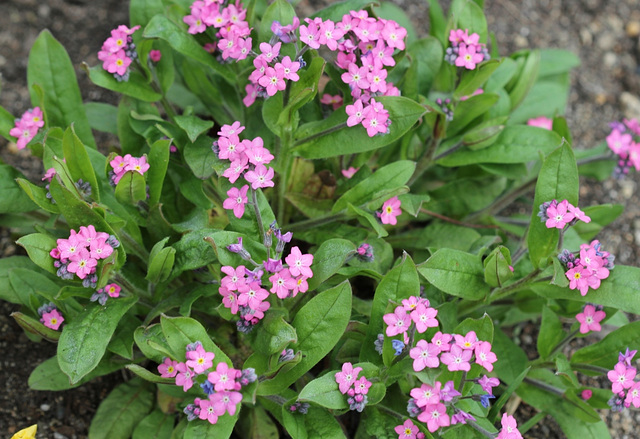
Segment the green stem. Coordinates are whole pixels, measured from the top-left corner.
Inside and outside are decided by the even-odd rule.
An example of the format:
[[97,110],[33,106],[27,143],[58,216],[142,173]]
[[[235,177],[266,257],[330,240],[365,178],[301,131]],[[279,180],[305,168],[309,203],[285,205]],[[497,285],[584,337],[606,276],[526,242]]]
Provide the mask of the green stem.
[[265,238],[265,231],[259,208],[257,197],[257,193],[254,189],[250,187],[251,194],[252,200],[252,204],[256,218],[261,238],[264,240]]
[[492,204],[481,210],[473,213],[464,219],[471,222],[472,222],[482,215],[486,214],[497,213],[512,203],[512,201],[525,194],[535,187],[536,179],[534,179],[526,182],[517,188],[495,200]]
[[547,383],[533,378],[525,377],[522,381],[534,386],[551,393],[555,394],[559,396],[564,396],[565,392],[564,390],[551,385]]
[[449,155],[455,152],[460,149],[463,145],[462,142],[457,142],[454,146],[435,157],[433,160],[436,161]]
[[310,141],[323,136],[337,131],[343,128],[347,127],[346,121],[340,124],[325,130],[302,139],[295,141],[292,146],[294,148]]
[[346,219],[347,216],[345,212],[338,212],[340,213],[327,215],[320,217],[312,219],[305,220],[298,222],[290,224],[287,227],[288,230],[292,232],[310,229],[310,228],[317,227],[331,223],[339,220]]
[[143,261],[148,262],[149,258],[149,252],[142,246],[131,236],[127,232],[121,231],[119,235],[122,240],[127,244],[127,246],[131,248],[133,252],[140,257]]
[[406,420],[407,416],[401,414],[389,408],[382,405],[377,405],[376,407],[380,410],[385,412],[390,415],[395,417],[401,420]]
[[435,136],[431,138],[431,141],[425,153],[420,159],[417,164],[414,173],[409,181],[406,185],[410,186],[423,175],[426,170],[431,166],[435,152],[438,147],[440,143],[440,138]]
[[549,355],[549,358],[551,358],[558,352],[564,348],[575,336],[579,331],[578,328],[570,333],[562,340],[556,345]]
[[467,419],[466,422],[469,425],[477,431],[486,437],[493,439],[496,437],[496,434],[490,432],[471,420]]
[[525,434],[527,432],[534,426],[548,415],[544,412],[538,412],[536,415],[531,418],[526,422],[520,426],[518,428],[521,434]]
[[289,182],[289,178],[291,171],[292,155],[291,157],[292,139],[291,125],[289,127],[282,130],[283,134],[281,138],[281,147],[279,159],[280,178],[278,182],[277,213],[278,222],[282,227],[285,223],[285,210],[287,189]]
[[539,274],[542,271],[538,268],[533,271],[523,278],[505,287],[494,290],[490,295],[488,301],[490,303],[494,302],[499,299],[501,299],[517,291],[521,286],[525,285]]

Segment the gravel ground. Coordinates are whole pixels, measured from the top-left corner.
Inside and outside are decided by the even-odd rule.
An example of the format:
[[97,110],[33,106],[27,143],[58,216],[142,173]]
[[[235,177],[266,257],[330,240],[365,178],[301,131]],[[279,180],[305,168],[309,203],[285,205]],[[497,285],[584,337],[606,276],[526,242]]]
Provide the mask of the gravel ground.
[[[487,0],[485,6],[490,30],[494,32],[503,55],[525,47],[553,47],[569,49],[580,56],[583,65],[572,73],[572,87],[566,116],[577,148],[588,148],[602,141],[609,131],[608,121],[634,117],[640,119],[640,11],[636,0],[512,0]],[[41,29],[49,28],[68,50],[76,69],[85,101],[115,101],[112,94],[91,85],[79,66],[82,61],[97,64],[96,53],[111,28],[128,21],[126,8],[120,0],[103,0],[91,3],[87,0],[2,0],[0,19],[0,73],[2,77],[0,104],[14,114],[20,114],[30,106],[26,84],[27,53]],[[55,346],[47,343],[32,344],[8,315],[18,307],[0,302],[0,351],[4,353],[0,365],[0,381],[5,384],[0,394],[0,437],[38,421],[40,438],[84,438],[92,415],[108,391],[121,377],[114,375],[70,391],[55,393],[29,391],[27,384],[28,375],[35,365],[55,354]],[[599,238],[622,264],[639,266],[640,248],[640,198],[636,190],[640,181],[640,173],[635,173],[623,181],[610,180],[600,183],[585,178],[581,188],[581,205],[616,203],[625,204],[625,213],[602,233]],[[639,438],[640,412],[628,410],[620,414],[604,413],[614,439]],[[34,180],[42,173],[42,167],[26,153],[17,151],[0,138],[0,160],[15,165]],[[419,0],[395,0],[410,15],[419,34],[426,33],[427,13],[426,2]],[[525,436],[529,438],[563,438],[562,434],[551,418],[547,418]],[[8,230],[0,230],[0,256],[9,256],[17,251]],[[522,342],[535,345],[536,328],[532,325],[522,328]],[[532,415],[531,410],[522,403],[515,414],[521,423]],[[314,4],[314,10],[320,2],[304,0],[299,6],[302,11]],[[581,339],[581,343],[596,342],[598,335]]]

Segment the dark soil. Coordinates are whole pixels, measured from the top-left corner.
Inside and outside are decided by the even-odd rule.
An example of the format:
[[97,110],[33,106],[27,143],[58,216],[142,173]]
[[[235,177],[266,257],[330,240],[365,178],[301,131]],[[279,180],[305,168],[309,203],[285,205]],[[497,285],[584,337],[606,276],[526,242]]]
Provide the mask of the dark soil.
[[[640,119],[640,92],[639,57],[640,11],[636,0],[576,0],[572,1],[550,0],[489,0],[485,6],[490,30],[495,32],[501,55],[526,47],[555,47],[568,49],[579,55],[583,64],[573,72],[567,117],[576,147],[587,148],[601,142],[609,132],[608,121],[634,117]],[[26,70],[28,51],[40,31],[48,27],[68,50],[76,69],[84,100],[115,102],[113,94],[92,85],[79,66],[84,60],[91,65],[97,64],[96,53],[112,28],[129,20],[125,1],[115,0],[92,2],[88,0],[2,0],[0,10],[0,72],[2,76],[0,105],[17,116],[31,106],[26,85]],[[9,437],[18,430],[37,422],[39,427],[38,437],[62,439],[86,437],[89,423],[100,402],[121,378],[117,373],[69,391],[55,393],[30,391],[27,384],[28,376],[36,365],[55,354],[55,345],[44,342],[37,344],[30,342],[9,315],[17,306],[0,301],[0,379],[4,384],[0,397],[0,436]],[[638,265],[640,256],[640,200],[637,191],[640,174],[635,173],[623,181],[609,180],[603,183],[585,180],[581,188],[581,206],[614,202],[625,205],[625,213],[598,237],[621,264]],[[19,152],[0,138],[0,159],[17,167],[34,181],[44,172],[40,163],[24,151]],[[605,414],[614,439],[638,438],[639,412],[627,411],[620,414]],[[424,0],[395,0],[411,17],[419,34],[426,34],[427,10]],[[529,438],[563,438],[562,434],[551,418],[547,418],[525,436]],[[8,229],[0,229],[0,258],[18,252]],[[519,328],[522,344],[535,350],[536,326],[530,325]],[[515,410],[520,423],[536,413],[529,407],[514,401],[509,407]],[[299,8],[308,10],[310,3],[317,5],[317,1],[302,1]],[[598,334],[579,341],[585,343],[598,341]]]

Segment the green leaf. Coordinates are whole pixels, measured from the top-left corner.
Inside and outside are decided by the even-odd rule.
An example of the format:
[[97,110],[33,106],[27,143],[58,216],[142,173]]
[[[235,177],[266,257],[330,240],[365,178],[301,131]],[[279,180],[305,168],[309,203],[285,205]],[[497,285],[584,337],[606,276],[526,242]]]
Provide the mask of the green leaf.
[[[95,149],[96,145],[83,104],[73,65],[65,49],[52,35],[48,30],[43,30],[35,41],[30,51],[27,72],[27,80],[33,104],[43,106],[47,127],[60,127],[65,128],[74,123],[76,132],[82,142]],[[38,85],[44,93],[44,102],[40,102],[37,92],[33,89],[34,84]]]
[[168,413],[163,413],[160,409],[156,409],[142,419],[133,432],[132,439],[170,439],[173,429],[175,421],[175,417],[174,414]]
[[449,14],[454,21],[455,25],[454,27],[460,29],[469,29],[469,33],[478,33],[480,42],[486,43],[488,38],[487,23],[481,7],[472,0],[454,0],[450,9]]
[[35,264],[49,272],[55,274],[58,270],[53,266],[54,260],[49,254],[51,250],[57,246],[56,240],[48,235],[40,233],[34,233],[36,234],[25,235],[15,242],[26,250],[29,257]]
[[204,180],[210,178],[216,171],[216,167],[226,168],[211,149],[212,139],[207,136],[202,136],[197,139],[196,142],[187,144],[184,149],[184,157],[187,164],[197,178]]
[[490,318],[488,314],[484,314],[484,316],[478,319],[467,318],[463,321],[454,329],[453,333],[464,335],[471,331],[474,331],[480,341],[487,341],[491,343],[493,342],[494,332],[494,327],[492,319]]
[[12,270],[16,268],[34,269],[35,265],[25,256],[10,256],[8,257],[0,258],[0,299],[16,304],[24,304],[18,291],[14,291],[9,279],[9,275]]
[[527,375],[531,369],[530,367],[527,367],[516,379],[512,381],[504,392],[500,396],[492,405],[487,417],[491,422],[496,423],[499,419],[500,415],[500,411]]
[[414,173],[416,163],[408,160],[403,160],[394,162],[379,169],[374,173],[343,194],[335,203],[332,210],[333,214],[346,208],[348,202],[356,206],[361,206],[366,203],[374,208],[378,207],[385,201],[390,198],[389,193],[405,185]]
[[492,345],[492,351],[496,354],[498,361],[494,363],[494,372],[495,376],[499,376],[501,381],[510,384],[518,379],[522,372],[527,368],[528,358],[525,352],[518,346],[500,329],[494,332],[494,337]]
[[154,324],[146,327],[138,327],[134,333],[134,340],[136,344],[145,356],[157,363],[162,363],[165,357],[171,357],[170,349],[166,342],[160,324]]
[[530,258],[534,267],[539,267],[542,261],[554,253],[558,244],[559,234],[558,229],[548,229],[538,216],[539,206],[545,202],[556,200],[560,202],[566,199],[574,206],[578,206],[579,177],[575,157],[570,146],[566,142],[549,155],[544,161],[537,180],[531,219],[527,241]]
[[568,50],[555,48],[545,48],[540,51],[539,77],[551,76],[569,72],[574,68],[580,66],[580,58],[573,52]]
[[640,322],[636,321],[626,325],[606,335],[603,339],[596,343],[582,348],[575,352],[571,358],[571,363],[575,364],[580,363],[585,363],[601,367],[611,370],[617,361],[619,352],[624,352],[627,347],[633,350],[640,345]]
[[126,171],[116,186],[115,191],[115,195],[117,200],[124,204],[136,206],[138,202],[146,199],[146,183],[143,175],[136,171]]
[[103,88],[117,92],[145,102],[158,102],[163,96],[154,90],[140,73],[136,71],[132,71],[128,81],[118,82],[112,74],[103,69],[101,65],[96,66],[89,68],[87,65],[83,65],[93,83]]
[[167,42],[178,52],[211,68],[212,72],[224,78],[230,84],[236,83],[236,77],[228,67],[218,62],[213,56],[203,49],[193,36],[187,33],[185,29],[179,27],[167,17],[163,15],[155,15],[149,22],[144,30],[143,36],[146,38],[159,38]]
[[388,236],[388,233],[378,219],[370,212],[348,203],[347,206],[347,212],[351,218],[352,217],[355,216],[361,224],[365,227],[369,227],[377,233],[377,237],[379,238]]
[[502,287],[503,283],[513,277],[513,273],[511,265],[511,258],[509,249],[503,246],[498,246],[483,260],[484,270],[484,279],[487,284],[493,287]]
[[88,120],[91,128],[100,131],[117,135],[117,109],[114,105],[98,102],[86,102],[84,105]]
[[127,297],[110,300],[103,306],[92,304],[87,307],[70,322],[64,326],[57,348],[59,365],[61,369],[69,378],[72,384],[76,383],[83,377],[95,369],[103,356],[110,339],[114,332],[120,320],[130,307],[136,303],[137,297]]
[[34,390],[51,391],[56,391],[65,390],[77,387],[87,382],[96,377],[106,375],[122,368],[122,361],[114,361],[113,357],[108,352],[95,369],[78,382],[74,384],[70,383],[68,378],[60,369],[57,356],[48,359],[38,365],[31,373],[28,380],[29,387]]
[[[60,209],[57,205],[52,203],[51,199],[47,198],[46,195],[48,191],[44,187],[37,186],[26,180],[18,177],[15,181],[16,181],[29,198],[45,211],[52,213],[60,213]],[[3,193],[7,193],[5,189],[2,189]],[[0,169],[4,168],[0,165]]]
[[[313,58],[308,67],[299,73],[299,80],[292,84],[290,92],[290,97],[288,103],[279,114],[277,121],[277,125],[283,128],[291,125],[295,117],[295,112],[308,102],[312,100],[317,94],[319,81],[323,73],[326,62],[321,56]],[[279,131],[273,134],[280,135]]]
[[314,276],[308,280],[309,287],[309,291],[313,291],[325,281],[338,271],[345,264],[347,257],[355,251],[355,246],[352,242],[342,239],[329,239],[321,244],[319,248],[314,253],[314,258],[312,266]]
[[147,381],[154,383],[171,384],[175,384],[175,378],[164,378],[151,372],[143,367],[135,364],[130,364],[125,367],[139,377]]
[[341,337],[348,324],[351,312],[351,288],[349,283],[345,281],[337,286],[321,293],[314,297],[302,307],[293,320],[292,325],[295,329],[298,336],[298,342],[290,347],[303,354],[302,359],[290,369],[279,373],[273,379],[262,382],[259,386],[257,391],[258,395],[268,395],[277,393],[286,388],[307,372],[325,356],[330,352]]
[[260,22],[260,25],[258,33],[258,41],[261,42],[268,41],[273,34],[271,28],[273,21],[277,21],[282,25],[291,24],[294,16],[296,16],[295,12],[291,4],[285,0],[275,0],[266,10]]
[[525,163],[539,159],[539,151],[545,154],[549,153],[561,143],[561,138],[554,132],[531,126],[507,126],[502,132],[494,144],[486,148],[478,150],[461,150],[440,159],[437,163],[447,167],[451,167],[481,163]]
[[0,136],[4,137],[7,141],[15,141],[16,139],[9,135],[10,130],[15,126],[15,117],[5,109],[0,106]]
[[[380,97],[375,100],[383,103],[384,107],[389,113],[389,118],[392,122],[389,133],[372,137],[368,136],[363,126],[348,127],[345,125],[347,118],[346,112],[340,111],[333,112],[327,119],[317,122],[311,122],[300,127],[295,134],[296,142],[293,150],[295,154],[309,159],[325,158],[374,150],[390,144],[398,139],[411,129],[416,122],[428,111],[425,107],[406,97]],[[337,129],[336,131],[324,134],[326,130]]]
[[189,422],[183,436],[184,439],[228,439],[231,435],[236,422],[237,422],[240,411],[241,405],[238,405],[236,413],[234,416],[225,415],[218,418],[218,422],[215,424],[211,424],[207,422]]
[[223,361],[232,367],[232,364],[228,357],[223,351],[219,349],[209,336],[205,328],[196,320],[186,317],[170,317],[163,315],[161,319],[162,330],[168,345],[174,353],[174,358],[178,361],[183,361],[186,359],[185,354],[187,345],[195,342],[200,341],[206,351],[215,353],[216,362]]
[[310,407],[307,415],[304,416],[304,420],[308,439],[345,439],[347,438],[340,424],[336,419],[334,415],[330,414],[327,410],[316,407]]
[[282,315],[277,314],[274,310],[267,314],[263,320],[259,331],[256,336],[256,340],[253,344],[255,351],[267,355],[279,354],[288,346],[298,341],[296,330],[288,323],[284,320]]
[[33,211],[37,208],[30,198],[27,192],[22,190],[19,184],[19,180],[24,176],[18,171],[9,165],[0,164],[0,192],[2,195],[0,198],[0,214],[9,213],[17,213]]
[[162,0],[131,0],[129,7],[130,23],[131,27],[138,25],[144,28],[144,27],[150,20],[155,15],[163,13],[165,9]]
[[390,303],[395,303],[400,304],[401,300],[415,295],[419,295],[420,287],[419,279],[415,264],[410,256],[405,253],[401,262],[387,273],[377,287],[374,295],[367,333],[360,352],[360,361],[368,361],[376,363],[380,361],[380,355],[375,351],[374,342],[380,333],[384,333],[384,326],[383,317]]
[[459,99],[464,96],[470,95],[483,85],[499,66],[501,64],[501,60],[491,60],[481,63],[476,69],[470,70],[465,70],[462,75],[460,82],[453,95],[455,99]]
[[158,140],[151,145],[148,160],[150,166],[147,172],[147,180],[149,187],[149,205],[153,206],[159,202],[161,197],[162,189],[169,161],[171,140],[165,140]]
[[564,114],[566,109],[570,83],[569,75],[565,74],[564,76],[551,80],[540,81],[535,83],[526,97],[517,109],[512,112],[509,122],[511,124],[526,123],[529,119],[540,116],[546,116],[552,118],[559,114]]
[[60,332],[49,328],[45,326],[40,321],[33,318],[20,312],[12,312],[10,315],[24,330],[52,342],[57,342],[60,336]]
[[335,371],[330,371],[324,375],[311,381],[303,388],[297,399],[302,402],[310,402],[329,409],[340,410],[344,410],[349,407],[346,400],[346,396],[340,392],[335,376]]
[[583,210],[587,216],[591,217],[591,223],[585,223],[580,221],[573,226],[574,230],[578,233],[583,240],[590,241],[601,231],[603,227],[611,223],[622,214],[624,210],[624,206],[619,204],[606,204],[602,205],[585,207]]
[[195,143],[197,138],[202,134],[206,132],[212,128],[214,124],[213,121],[208,120],[204,120],[196,116],[176,116],[174,119],[177,124],[187,135],[192,143]]
[[447,135],[452,136],[458,133],[470,123],[478,117],[482,115],[495,105],[499,98],[498,94],[490,93],[483,93],[481,94],[472,96],[465,100],[460,102],[455,108],[454,117],[447,128]]
[[77,181],[81,179],[85,182],[91,183],[91,198],[100,203],[100,195],[99,188],[95,173],[85,146],[75,132],[74,124],[65,130],[63,141],[63,152],[66,163],[73,180]]
[[311,18],[319,17],[325,20],[330,20],[336,22],[341,21],[343,16],[353,10],[357,11],[365,8],[369,5],[376,3],[371,0],[348,0],[346,1],[335,2],[313,14]]
[[483,298],[489,291],[489,287],[484,280],[484,270],[479,256],[456,250],[444,248],[438,250],[426,261],[418,266],[418,272],[422,275],[435,287],[449,294],[471,300],[478,300]]
[[89,436],[93,439],[125,439],[130,438],[136,426],[149,412],[152,408],[154,396],[150,388],[144,381],[134,380],[117,385],[101,403],[91,423],[89,430]]
[[[521,66],[517,75],[507,86],[511,102],[512,109],[516,109],[523,101],[533,86],[537,78],[539,69],[541,56],[539,50],[532,50],[521,63]],[[521,61],[520,59],[516,61]]]
[[162,248],[168,238],[162,241],[157,243],[153,248],[150,254],[147,275],[145,279],[153,283],[161,282],[167,279],[171,273],[175,259],[176,250],[172,247]]
[[559,318],[549,307],[543,305],[542,314],[542,321],[541,321],[539,334],[537,340],[537,349],[542,359],[548,358],[552,351],[564,337],[566,335]]
[[417,71],[418,93],[424,96],[427,96],[443,61],[444,55],[442,45],[436,38],[429,36],[411,43],[407,48],[408,53],[413,57],[412,62],[416,64]]

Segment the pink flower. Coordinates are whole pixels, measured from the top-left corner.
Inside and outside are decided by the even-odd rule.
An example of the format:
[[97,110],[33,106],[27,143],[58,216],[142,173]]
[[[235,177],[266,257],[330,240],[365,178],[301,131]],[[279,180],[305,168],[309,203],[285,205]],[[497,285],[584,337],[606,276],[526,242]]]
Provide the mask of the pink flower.
[[396,426],[393,430],[399,435],[399,439],[416,439],[419,431],[418,427],[414,425],[414,423],[408,418],[404,423],[404,424]]
[[373,137],[378,134],[386,134],[388,129],[386,123],[388,119],[388,115],[383,114],[372,111],[366,111],[371,107],[367,107],[364,112],[364,119],[361,124],[366,128],[368,136]]
[[433,387],[429,385],[424,383],[418,388],[413,388],[410,392],[410,396],[415,399],[416,405],[419,407],[424,407],[430,404],[436,404],[440,402],[440,395],[441,383],[437,381]]
[[223,172],[223,176],[229,179],[230,183],[234,183],[240,176],[248,167],[247,165],[248,161],[247,157],[244,154],[242,157],[234,161],[232,161],[228,169]]
[[220,362],[216,367],[215,371],[208,374],[208,379],[214,386],[215,391],[218,392],[226,390],[236,390],[236,384],[235,380],[236,370],[230,367],[224,362]]
[[46,327],[54,330],[58,330],[60,326],[65,320],[56,308],[48,312],[43,313],[40,320]]
[[572,205],[570,203],[568,207],[571,214],[572,213],[577,219],[589,224],[591,220],[584,212],[577,207],[576,207]]
[[160,61],[162,56],[162,54],[160,50],[151,50],[149,53],[149,57],[152,62],[156,63]]
[[85,226],[81,226],[78,233],[78,237],[83,239],[85,247],[89,245],[95,240],[101,239],[105,240],[109,238],[108,234],[104,232],[96,232],[94,225],[90,225],[86,227]]
[[131,154],[127,154],[123,157],[121,156],[117,156],[109,163],[115,174],[119,175],[124,173],[126,168],[130,162],[132,158]]
[[20,120],[24,125],[29,126],[35,126],[36,128],[40,128],[44,126],[44,119],[43,114],[40,108],[36,106],[32,109],[27,111],[21,116]]
[[416,307],[410,314],[411,319],[413,320],[416,325],[416,330],[420,333],[424,333],[428,328],[433,327],[437,327],[439,323],[435,317],[437,316],[438,312],[436,309],[426,306],[420,302]]
[[239,295],[238,296],[238,304],[244,306],[249,306],[250,308],[255,310],[258,309],[261,303],[268,298],[269,294],[267,290],[263,289],[258,282],[252,282],[247,284],[243,285],[238,288]]
[[56,175],[56,171],[55,168],[49,168],[45,173],[42,179],[40,180],[51,182],[52,178]]
[[632,143],[632,135],[627,133],[623,134],[618,129],[613,129],[611,133],[606,137],[607,145],[614,153],[623,157],[627,157],[626,156]]
[[227,191],[228,198],[224,200],[223,204],[223,208],[228,209],[232,209],[234,214],[237,218],[241,218],[243,215],[245,210],[245,206],[248,202],[247,192],[249,188],[248,184],[239,189],[234,187]]
[[126,74],[128,68],[132,61],[133,60],[126,55],[124,50],[117,51],[119,52],[109,54],[106,58],[103,63],[103,69],[107,70],[110,73],[115,73],[121,76]]
[[395,61],[392,55],[394,51],[393,47],[389,46],[385,46],[384,42],[382,40],[378,40],[376,46],[371,53],[373,57],[374,61],[374,65],[378,68],[382,68],[384,66],[395,66]]
[[491,351],[491,343],[484,341],[482,341],[475,345],[475,351],[476,363],[480,365],[490,372],[493,370],[493,363],[497,361],[497,355]]
[[284,71],[281,69],[275,69],[271,67],[267,67],[264,74],[258,81],[260,85],[266,88],[266,91],[269,96],[273,96],[279,91],[284,90],[286,86],[284,79]]
[[343,102],[343,98],[339,95],[333,95],[333,96],[326,93],[325,93],[320,100],[321,103],[325,105],[331,105],[332,109],[336,110],[342,106]]
[[427,405],[425,409],[422,413],[418,415],[418,420],[427,423],[427,427],[429,431],[433,433],[441,427],[445,427],[450,425],[450,418],[446,411],[446,406],[440,402],[436,404],[431,404]]
[[582,399],[586,401],[590,399],[591,398],[593,394],[592,390],[588,389],[586,389],[582,391],[581,394]]
[[226,411],[232,416],[236,414],[237,405],[241,402],[242,398],[242,393],[235,391],[221,391],[210,395],[210,400],[214,405],[214,409],[218,416],[222,416]]
[[520,433],[517,429],[517,423],[514,417],[504,413],[501,420],[502,428],[499,434],[496,439],[523,439]]
[[347,105],[345,109],[347,115],[349,116],[347,120],[347,126],[351,127],[356,125],[360,123],[364,120],[364,110],[362,100],[358,99],[354,101],[353,105]]
[[218,416],[216,413],[216,409],[214,403],[208,400],[201,400],[199,406],[200,411],[198,415],[199,419],[203,420],[207,420],[211,424],[216,424],[218,420]]
[[303,277],[305,276],[301,276],[294,280],[297,282],[292,291],[292,297],[295,297],[300,291],[300,293],[304,293],[309,290],[307,289],[309,288],[307,280],[309,278]]
[[348,68],[348,72],[343,73],[341,76],[342,80],[347,84],[353,87],[357,87],[361,89],[369,89],[369,82],[367,78],[369,72],[366,67],[359,67],[356,63],[351,63]]
[[59,251],[59,257],[63,259],[68,259],[72,256],[76,254],[80,249],[84,248],[84,241],[81,236],[75,234],[66,239],[57,239],[57,248]]
[[628,406],[632,404],[635,408],[640,408],[640,381],[634,383],[629,389],[624,403]]
[[108,257],[113,253],[113,249],[110,245],[106,243],[106,238],[99,238],[101,239],[92,240],[89,248],[90,250],[90,256],[95,259],[104,259]]
[[245,179],[251,184],[253,189],[255,190],[259,188],[273,187],[274,185],[272,180],[274,176],[274,169],[270,167],[268,169],[263,165],[261,164],[256,166],[254,171],[248,171],[245,175]]
[[279,42],[272,46],[265,42],[259,44],[259,46],[261,53],[259,56],[263,58],[267,63],[271,63],[273,59],[278,57],[282,43]]
[[583,312],[576,315],[576,319],[580,324],[580,333],[585,334],[591,331],[596,331],[596,332],[601,330],[600,321],[606,317],[605,311],[596,311],[596,308],[592,305],[589,304],[584,307]]
[[143,156],[139,158],[132,157],[125,169],[125,171],[133,171],[137,172],[142,175],[149,169],[150,165],[146,161],[146,156]]
[[19,150],[24,149],[29,142],[33,139],[37,133],[39,127],[33,126],[29,126],[21,121],[17,121],[15,127],[10,130],[9,134],[17,139],[16,145]]
[[84,248],[82,248],[72,256],[68,259],[72,262],[68,263],[67,269],[70,273],[74,273],[81,279],[83,279],[94,272],[97,265],[97,260],[92,258],[88,250]]
[[614,369],[609,371],[607,376],[612,383],[612,392],[617,394],[621,392],[625,389],[630,388],[634,383],[633,381],[636,375],[636,369],[632,367],[628,367],[624,364],[618,362],[614,367]]
[[391,337],[406,332],[411,324],[411,320],[402,306],[398,306],[393,313],[385,314],[383,317],[384,322],[388,325],[386,331],[386,336]]
[[405,48],[404,38],[406,37],[407,33],[406,29],[400,26],[396,22],[392,20],[388,20],[385,25],[381,33],[382,37],[388,46],[392,48],[396,48],[400,50],[404,50]]
[[193,371],[197,374],[203,373],[207,369],[212,368],[212,361],[216,355],[212,352],[208,352],[200,345],[198,345],[195,350],[186,352],[186,365],[191,368],[193,368]]
[[175,382],[177,386],[182,386],[184,392],[188,391],[193,385],[193,373],[189,367],[184,363],[178,363],[175,367],[177,371],[177,374],[175,378]]
[[235,292],[228,289],[224,287],[219,287],[219,294],[223,296],[222,302],[224,306],[230,310],[232,314],[237,314],[239,309],[237,296]]
[[217,132],[218,135],[224,137],[228,137],[235,134],[235,135],[239,135],[245,128],[239,121],[236,121],[231,125],[226,124],[221,127],[220,131]]
[[346,394],[349,389],[355,382],[359,373],[362,369],[361,367],[357,367],[353,368],[352,363],[348,362],[343,364],[342,371],[335,374],[336,383],[339,385],[339,389],[342,394]]
[[240,140],[237,134],[232,134],[228,137],[222,136],[219,138],[218,143],[220,149],[218,155],[220,159],[227,159],[233,161],[241,158],[242,154],[246,147]]
[[477,47],[474,45],[468,45],[461,43],[458,47],[458,56],[455,61],[455,65],[458,67],[464,67],[470,70],[475,69],[477,64],[483,61],[484,57],[483,53],[477,53]]
[[278,62],[275,66],[276,71],[280,68],[282,70],[284,79],[290,80],[295,82],[299,80],[299,76],[296,72],[300,69],[300,63],[292,61],[289,56],[285,56],[279,64]]
[[370,85],[369,89],[372,93],[376,92],[385,93],[387,89],[386,79],[387,75],[387,70],[380,68],[382,69],[375,69],[367,73],[367,79]]
[[414,371],[419,372],[426,368],[435,368],[439,366],[440,362],[438,356],[440,354],[440,350],[435,346],[423,340],[419,340],[414,348],[410,349],[410,357],[414,359],[413,366]]
[[484,376],[479,379],[478,380],[478,384],[480,384],[483,390],[489,394],[493,394],[493,390],[492,392],[493,387],[497,387],[500,383],[499,379],[495,378],[490,378],[486,375],[482,375]]
[[313,255],[309,254],[302,254],[298,247],[296,246],[291,249],[290,254],[285,258],[285,262],[289,265],[289,270],[292,276],[299,276],[301,275],[310,278],[313,276],[313,271],[309,268],[313,261]]
[[461,370],[469,372],[470,368],[469,360],[473,354],[473,350],[463,350],[458,344],[451,346],[450,352],[446,352],[441,355],[441,359],[442,363],[447,365],[449,371],[455,371]]
[[262,139],[258,136],[252,143],[252,147],[245,149],[245,153],[249,160],[249,162],[257,166],[261,164],[266,165],[270,163],[274,158],[268,149],[262,146]]
[[475,331],[470,331],[463,337],[462,335],[454,334],[455,341],[456,345],[457,345],[463,349],[468,350],[473,350],[475,347],[478,340],[477,336]]
[[548,130],[552,130],[553,122],[553,120],[548,118],[544,116],[540,116],[540,117],[530,119],[527,121],[527,125],[532,126],[543,128]]
[[178,372],[176,368],[179,362],[171,360],[169,357],[165,357],[163,363],[158,366],[158,370],[163,378],[172,378],[176,376]]
[[397,221],[396,217],[402,213],[400,209],[401,202],[396,195],[394,197],[384,202],[382,208],[382,213],[378,214],[382,223],[383,224],[387,224],[396,225]]
[[450,29],[449,41],[453,44],[451,45],[456,46],[465,41],[468,37],[468,29],[463,30],[461,29],[452,29],[451,31]]
[[230,290],[233,291],[237,290],[239,286],[246,284],[245,274],[246,270],[244,265],[240,265],[235,269],[231,266],[223,266],[220,270],[224,273],[228,275],[221,279],[221,286]]
[[314,49],[318,49],[320,46],[319,41],[319,30],[317,25],[313,22],[306,26],[303,25],[299,27],[300,37],[300,41],[305,44]]
[[372,383],[365,378],[367,377],[362,376],[362,377],[355,381],[354,386],[355,390],[355,394],[360,394],[365,395],[367,394],[370,387],[371,387]]
[[570,282],[569,288],[573,290],[577,288],[580,292],[583,297],[587,294],[589,287],[589,279],[591,276],[590,270],[586,269],[581,266],[576,266],[565,273]]
[[556,228],[560,229],[564,228],[566,224],[573,220],[575,217],[574,213],[569,212],[569,204],[567,200],[563,200],[562,202],[557,204],[553,203],[547,208],[546,214],[549,219],[546,222],[546,228]]
[[445,352],[449,351],[451,346],[450,343],[453,338],[451,334],[443,333],[438,331],[431,340],[431,344],[432,344],[439,348],[440,352]]
[[202,16],[202,11],[192,7],[191,15],[183,17],[183,21],[189,26],[188,33],[193,34],[201,33],[206,30],[206,26],[203,21]]
[[290,270],[285,268],[274,274],[269,279],[272,283],[272,287],[270,290],[271,292],[276,294],[279,298],[283,299],[289,297],[290,291],[295,288],[297,283],[295,279],[291,275]]
[[104,290],[110,297],[115,298],[119,297],[121,291],[121,287],[114,283],[109,284],[105,285]]
[[403,309],[408,312],[410,312],[416,309],[418,305],[419,304],[420,304],[422,299],[416,296],[412,296],[407,299],[403,299],[402,302]]

